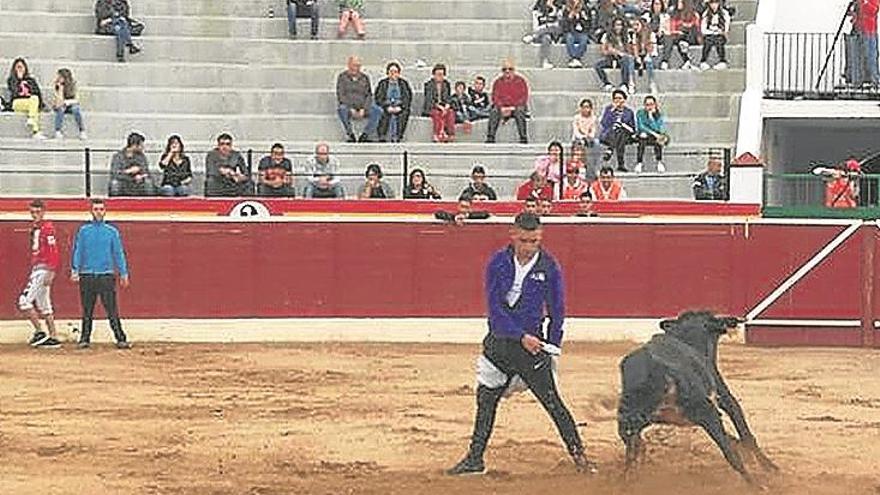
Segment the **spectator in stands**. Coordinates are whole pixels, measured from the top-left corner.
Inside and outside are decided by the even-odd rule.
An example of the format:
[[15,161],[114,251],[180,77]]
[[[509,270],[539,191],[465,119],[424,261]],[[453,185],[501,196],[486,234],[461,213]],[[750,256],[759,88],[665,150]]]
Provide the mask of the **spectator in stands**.
[[701,21],[693,6],[692,0],[678,0],[676,8],[670,19],[669,33],[663,36],[663,51],[661,65],[661,69],[665,70],[669,68],[669,62],[673,49],[676,48],[683,62],[682,69],[689,70],[694,68],[690,60],[689,50],[690,46],[700,44],[700,25]]
[[663,155],[663,147],[668,144],[669,139],[664,116],[660,109],[656,97],[649,95],[644,98],[644,107],[637,112],[636,118],[638,143],[636,173],[641,173],[643,169],[643,160],[646,148],[649,145],[653,147],[657,172],[664,173],[666,169],[662,161]]
[[615,0],[617,7],[618,11],[624,16],[636,16],[641,15],[642,11],[640,6],[638,5],[638,1],[634,2],[630,0]]
[[493,201],[497,200],[497,195],[494,189],[485,181],[486,177],[486,172],[485,167],[478,163],[473,165],[471,176],[471,184],[463,190],[459,197],[469,197],[477,201],[488,200]]
[[540,215],[540,210],[538,198],[533,196],[529,196],[523,200],[523,212],[528,213],[535,215]]
[[532,172],[528,180],[522,184],[517,188],[516,197],[517,200],[522,201],[530,197],[542,199],[552,199],[553,193],[553,189],[551,185],[547,183],[547,179],[538,172]]
[[455,113],[451,106],[452,100],[451,86],[446,77],[446,66],[442,64],[436,64],[432,70],[432,78],[424,83],[424,102],[422,116],[430,117],[433,125],[433,142],[447,142],[454,141],[455,133]]
[[695,200],[727,200],[727,188],[726,179],[722,174],[723,167],[721,160],[716,157],[711,156],[707,164],[707,170],[696,176],[692,185]]
[[290,39],[297,39],[297,31],[296,22],[297,18],[310,18],[310,34],[312,40],[318,40],[319,24],[319,6],[317,0],[287,0],[287,9],[288,31]]
[[77,90],[76,83],[70,70],[66,68],[62,68],[57,73],[54,83],[54,100],[53,107],[55,115],[54,124],[56,140],[64,137],[62,130],[64,117],[67,113],[72,114],[79,130],[79,136],[82,141],[88,138],[84,126],[80,105],[77,98]]
[[614,0],[600,0],[596,14],[593,29],[592,39],[596,42],[600,42],[606,33],[611,31],[614,20],[623,16],[623,12],[619,10],[617,5]]
[[233,149],[233,137],[226,132],[217,137],[217,147],[208,153],[205,160],[206,174],[205,195],[209,197],[216,196],[234,197],[239,196],[254,196],[254,186],[251,176],[251,170],[241,153]]
[[563,29],[561,24],[563,12],[562,0],[536,0],[532,10],[533,21],[532,32],[525,35],[522,39],[524,43],[529,44],[536,42],[540,43],[538,66],[552,70],[553,66],[549,59],[549,52],[551,43],[556,42],[563,33]]
[[401,77],[401,66],[396,62],[390,62],[386,67],[386,77],[377,84],[375,95],[376,102],[383,111],[378,126],[378,134],[380,142],[399,142],[403,140],[410,115],[412,103],[412,90],[408,82]]
[[633,87],[634,58],[627,42],[625,23],[624,18],[617,18],[613,21],[611,30],[605,33],[602,38],[600,51],[602,56],[596,63],[594,68],[604,90],[609,91],[613,89],[605,70],[620,67],[621,71],[621,87],[629,87],[632,93]]
[[600,169],[598,180],[593,182],[590,187],[590,193],[594,200],[599,201],[613,201],[624,200],[627,196],[621,182],[614,177],[614,168],[606,166]]
[[592,180],[591,177],[595,178],[589,169],[588,165],[585,158],[585,147],[576,143],[571,146],[571,150],[565,167],[572,167],[577,168],[582,177],[588,182]]
[[646,18],[641,17],[634,20],[633,29],[633,34],[634,42],[632,46],[633,55],[635,58],[636,67],[640,76],[646,71],[649,83],[649,89],[652,94],[656,94],[658,90],[655,80],[655,59],[657,56],[657,50],[656,35],[651,31]]
[[563,10],[562,23],[562,30],[565,36],[565,42],[567,53],[569,57],[568,67],[573,68],[579,68],[583,67],[583,57],[586,52],[587,46],[589,42],[589,34],[592,21],[589,10],[585,5],[583,0],[567,0]]
[[409,181],[403,195],[404,199],[421,199],[440,200],[441,196],[432,185],[428,183],[423,170],[416,168],[411,171],[409,175]]
[[344,37],[349,25],[353,28],[357,35],[358,39],[365,40],[366,32],[365,24],[363,19],[364,15],[364,0],[338,0],[340,18],[337,36],[339,38]]
[[[369,76],[361,71],[362,64],[360,58],[356,56],[349,56],[347,63],[347,70],[339,74],[336,85],[336,90],[338,105],[337,113],[349,142],[370,142],[369,135],[376,131],[383,110],[373,101],[373,95]],[[356,139],[351,120],[367,118],[367,124],[360,136]]]
[[580,198],[581,194],[588,190],[589,184],[580,177],[580,169],[575,164],[569,164],[566,168],[566,176],[563,183],[562,200],[576,200]]
[[[848,170],[846,163],[836,164],[831,174],[825,176],[826,183],[825,196],[825,206],[831,208],[855,208],[858,204],[859,189],[857,176],[851,173],[854,170]],[[855,171],[857,171],[859,166],[855,161]]]
[[492,90],[492,108],[490,112],[486,143],[494,143],[496,139],[496,134],[501,121],[513,118],[516,123],[520,144],[528,144],[527,125],[529,90],[528,82],[523,77],[516,73],[513,62],[508,58],[502,65],[502,75],[494,80]]
[[560,178],[560,170],[563,165],[562,161],[563,147],[561,143],[557,141],[552,141],[548,146],[546,155],[541,156],[536,159],[534,163],[534,171],[538,173],[548,182],[551,187],[559,182]]
[[717,70],[723,70],[728,68],[725,48],[730,26],[730,16],[726,9],[722,8],[720,0],[709,0],[708,7],[702,15],[701,30],[703,37],[703,45],[700,66],[700,70],[707,70],[711,67],[708,63],[708,56],[714,47],[720,60],[713,66]]
[[871,83],[875,88],[880,84],[880,71],[878,71],[878,27],[877,19],[880,8],[880,0],[857,0],[853,25],[861,49],[860,66],[865,68],[865,72],[860,74],[863,81],[854,81]]
[[575,216],[582,217],[594,217],[598,215],[593,210],[593,199],[589,188],[580,195],[578,205],[578,210]]
[[670,17],[668,8],[665,0],[651,0],[650,9],[646,12],[649,19],[648,23],[650,30],[657,35],[657,41],[658,45],[662,46],[662,36],[669,32],[671,18]]
[[605,108],[600,124],[601,130],[600,141],[606,147],[603,153],[603,161],[608,161],[616,153],[617,161],[617,169],[623,172],[627,171],[624,158],[626,145],[635,141],[636,130],[635,113],[626,105],[627,95],[625,91],[618,89],[612,93],[612,103]]
[[95,6],[96,28],[96,34],[103,35],[113,35],[116,39],[116,57],[119,62],[125,62],[125,49],[127,48],[130,55],[138,54],[142,49],[133,42],[132,37],[140,35],[144,28],[143,24],[133,20],[130,15],[130,8],[128,0],[97,0]]
[[454,91],[451,97],[451,105],[455,115],[455,120],[457,124],[462,124],[465,133],[469,134],[473,127],[472,121],[475,120],[475,109],[472,103],[470,96],[467,91],[467,87],[464,81],[457,81],[454,85]]
[[473,120],[485,119],[489,117],[491,109],[491,100],[489,95],[485,92],[486,81],[483,76],[476,76],[472,85],[468,90],[469,95],[473,105],[475,118]]
[[22,58],[16,58],[13,63],[7,81],[7,88],[12,102],[11,107],[14,112],[27,114],[27,124],[31,131],[34,139],[41,140],[46,138],[40,131],[40,111],[44,104],[40,88],[35,78],[31,75],[26,61]]
[[594,113],[593,103],[591,99],[585,98],[580,101],[579,107],[579,111],[574,117],[572,124],[572,142],[578,144],[589,147],[593,147],[599,144],[597,119]]
[[168,138],[165,149],[160,158],[158,165],[163,174],[160,189],[161,196],[175,197],[173,196],[184,197],[192,195],[191,185],[193,178],[191,163],[189,157],[185,154],[184,145],[180,136],[173,135]]
[[394,198],[394,191],[386,181],[382,180],[384,176],[380,166],[376,163],[372,163],[367,166],[365,174],[366,179],[364,184],[359,193],[359,199],[390,199]]
[[110,163],[111,177],[109,191],[109,196],[150,196],[154,194],[153,185],[148,168],[148,163],[143,151],[145,139],[140,133],[132,133],[127,138],[126,147],[114,154]]
[[453,223],[460,226],[464,224],[465,220],[481,219],[488,219],[491,214],[487,211],[481,211],[473,210],[473,199],[469,196],[464,195],[458,199],[457,211],[455,214],[445,211],[437,211],[434,215],[436,219],[441,220],[447,223]]
[[541,198],[539,201],[539,215],[543,217],[550,216],[552,213],[553,207],[553,203],[551,199],[547,198]]
[[314,155],[307,160],[304,167],[308,182],[304,192],[305,198],[345,198],[344,189],[337,176],[339,168],[339,163],[336,157],[330,155],[330,148],[328,144],[321,142],[316,145]]
[[262,157],[258,165],[259,176],[258,191],[258,195],[266,197],[295,197],[295,190],[293,184],[293,166],[290,160],[285,157],[285,151],[282,143],[276,143],[271,146],[270,155]]

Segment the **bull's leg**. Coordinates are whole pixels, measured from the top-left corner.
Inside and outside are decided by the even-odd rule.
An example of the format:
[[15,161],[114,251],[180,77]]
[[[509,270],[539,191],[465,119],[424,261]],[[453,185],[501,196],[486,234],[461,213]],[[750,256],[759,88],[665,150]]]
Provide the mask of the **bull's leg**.
[[778,471],[779,469],[777,465],[768,457],[758,445],[756,440],[753,436],[742,441],[744,448],[753,455],[763,469],[767,471]]
[[724,427],[718,411],[708,402],[700,408],[701,410],[697,417],[693,418],[695,422],[702,427],[719,447],[728,463],[750,484],[756,484],[754,478],[748,473],[740,456],[734,448]]
[[639,432],[624,439],[626,450],[625,466],[624,475],[628,478],[632,475],[642,453],[644,448],[643,441]]

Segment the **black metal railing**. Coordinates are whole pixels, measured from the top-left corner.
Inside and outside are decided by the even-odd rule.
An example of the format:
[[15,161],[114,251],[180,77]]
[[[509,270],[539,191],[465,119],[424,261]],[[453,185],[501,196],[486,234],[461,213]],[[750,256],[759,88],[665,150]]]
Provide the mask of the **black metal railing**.
[[861,48],[861,38],[856,34],[851,35],[831,33],[766,33],[764,37],[764,97],[772,99],[831,99],[880,100],[880,88],[872,83]]

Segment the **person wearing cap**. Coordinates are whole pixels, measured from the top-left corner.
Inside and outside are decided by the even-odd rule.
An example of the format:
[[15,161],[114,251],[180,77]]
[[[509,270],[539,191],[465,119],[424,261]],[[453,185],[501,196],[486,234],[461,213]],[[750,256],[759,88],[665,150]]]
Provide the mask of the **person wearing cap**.
[[615,89],[612,94],[612,103],[605,107],[600,124],[601,129],[600,142],[606,147],[603,153],[603,161],[609,161],[616,153],[617,165],[617,171],[628,172],[625,166],[625,148],[627,144],[635,142],[636,129],[635,112],[625,105],[628,97],[626,92],[620,89]]
[[695,177],[692,187],[695,200],[727,200],[727,192],[726,179],[722,174],[723,165],[720,158],[714,155],[710,157],[705,171]]
[[497,200],[497,195],[494,189],[485,181],[486,175],[486,171],[483,165],[478,163],[474,165],[471,175],[471,184],[463,190],[459,197],[463,197],[467,196],[477,201],[484,200],[489,200],[493,201]]
[[573,163],[569,163],[566,168],[566,175],[563,183],[562,200],[576,200],[580,198],[581,194],[588,190],[589,184],[581,178],[579,167]]
[[[595,464],[588,460],[573,417],[559,395],[556,381],[555,362],[561,351],[565,313],[565,294],[561,268],[551,254],[541,248],[542,229],[539,217],[530,213],[519,213],[510,231],[511,244],[492,255],[485,272],[485,299],[488,303],[488,332],[483,341],[483,350],[477,361],[477,379],[475,424],[466,456],[446,473],[455,476],[481,474],[485,472],[483,457],[493,430],[497,408],[502,398],[529,388],[552,418],[576,467],[581,471],[595,472]],[[544,329],[545,314],[549,316],[548,329]]]
[[367,166],[365,174],[366,179],[364,184],[359,193],[359,199],[390,199],[394,198],[394,191],[386,181],[382,180],[384,175],[379,164],[372,163]]

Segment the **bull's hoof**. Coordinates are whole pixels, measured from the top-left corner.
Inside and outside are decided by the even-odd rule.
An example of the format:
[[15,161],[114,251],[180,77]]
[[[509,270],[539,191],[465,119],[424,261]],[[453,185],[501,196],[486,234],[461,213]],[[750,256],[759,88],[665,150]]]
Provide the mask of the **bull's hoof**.
[[588,458],[584,454],[580,453],[572,456],[573,461],[578,472],[589,475],[593,475],[598,474],[598,464]]

